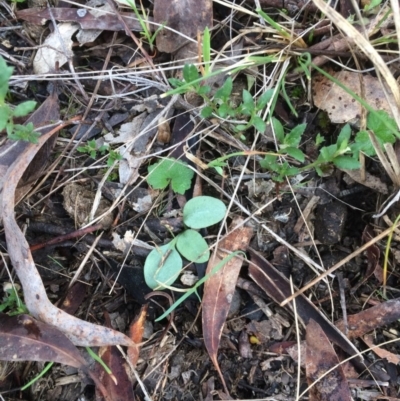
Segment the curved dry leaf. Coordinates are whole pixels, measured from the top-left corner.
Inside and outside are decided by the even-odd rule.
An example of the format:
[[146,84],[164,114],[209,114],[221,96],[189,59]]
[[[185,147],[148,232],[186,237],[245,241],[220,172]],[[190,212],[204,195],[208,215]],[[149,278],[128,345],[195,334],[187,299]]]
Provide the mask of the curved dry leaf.
[[[100,347],[98,354],[99,356],[111,370],[112,374],[108,374],[98,363],[95,366],[95,373],[99,380],[104,386],[108,394],[111,401],[129,401],[135,399],[133,388],[132,378],[130,374],[130,370],[129,365],[118,348],[114,346],[108,346],[106,347]],[[107,401],[101,392],[101,388],[98,386],[96,393],[96,401]],[[107,327],[111,327],[111,319],[107,312],[104,314],[105,318],[105,323]],[[129,347],[128,352],[132,350],[135,351],[136,349]]]
[[202,32],[207,27],[211,28],[213,23],[212,17],[213,17],[212,0],[172,0],[168,1],[162,0],[155,0],[154,5],[154,21],[160,24],[164,24],[168,27],[173,29],[177,32],[163,28],[156,38],[157,47],[160,52],[173,53],[188,43],[187,37],[196,38],[198,31]]
[[[205,283],[202,304],[202,317],[204,342],[211,359],[219,373],[223,382],[226,391],[226,387],[217,360],[217,354],[222,330],[228,314],[235,289],[238,276],[243,262],[241,258],[235,257],[230,260],[219,270],[210,276]],[[243,223],[243,219],[237,218],[231,224],[230,229],[232,230],[220,244],[214,253],[210,258],[207,269],[207,274],[211,272],[231,252],[239,250],[246,250],[251,239],[253,232],[252,228],[244,226],[234,229]]]
[[[48,164],[49,156],[57,138],[57,135],[53,135],[37,153],[25,171],[19,183],[14,202],[18,203],[23,197],[32,187],[32,183],[40,177]],[[55,121],[58,121],[60,117],[59,112],[59,105],[56,88],[54,88],[53,93],[49,95],[37,110],[35,110],[25,123],[33,123],[35,129],[43,133],[50,131],[50,128],[44,128],[40,129],[39,127],[48,125]],[[0,189],[2,188],[3,180],[8,168],[29,145],[29,143],[22,141],[16,141],[8,139],[1,147],[0,162]]]
[[306,333],[306,372],[308,384],[312,386],[309,391],[309,401],[351,401],[352,399],[350,391],[343,369],[333,348],[323,330],[315,321],[311,319],[307,326]]
[[[312,81],[313,99],[316,106],[321,109],[326,111],[330,119],[333,123],[345,123],[351,121],[358,120],[361,115],[362,105],[340,87],[321,74],[316,74]],[[362,98],[360,81],[362,80],[364,87],[364,95],[367,103],[376,110],[383,110],[392,115],[390,107],[382,87],[382,83],[375,77],[343,70],[339,72],[329,70],[327,72]],[[386,93],[394,99],[391,91],[386,88]]]
[[73,43],[72,36],[79,28],[79,24],[67,23],[62,23],[58,24],[57,29],[52,32],[46,39],[42,46],[38,49],[33,62],[33,66],[35,74],[46,74],[50,72],[55,72],[57,62],[59,67],[63,66],[73,55],[72,48]]
[[341,170],[346,173],[351,179],[359,183],[364,186],[368,187],[376,191],[384,194],[388,194],[389,192],[388,186],[378,177],[366,172],[365,179],[362,177],[361,170],[345,170]]
[[0,210],[5,232],[9,256],[23,287],[25,302],[31,314],[36,318],[59,329],[76,345],[84,346],[121,345],[136,347],[135,343],[122,333],[84,321],[69,315],[51,304],[47,296],[43,283],[34,263],[27,241],[15,220],[14,211],[14,198],[17,185],[25,170],[38,151],[57,130],[53,130],[41,136],[37,145],[30,144],[16,159],[14,163],[10,166],[4,178],[3,191],[0,199],[1,205]]
[[85,359],[81,355],[77,348],[72,344],[65,335],[54,327],[41,322],[28,315],[20,315],[11,317],[6,314],[0,314],[0,359],[11,361],[50,361],[59,363],[81,369],[86,367]]

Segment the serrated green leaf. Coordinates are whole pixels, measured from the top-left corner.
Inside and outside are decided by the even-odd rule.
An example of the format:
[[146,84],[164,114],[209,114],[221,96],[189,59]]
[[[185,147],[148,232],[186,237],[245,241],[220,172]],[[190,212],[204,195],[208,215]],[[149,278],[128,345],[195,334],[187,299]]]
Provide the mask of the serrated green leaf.
[[211,90],[211,87],[207,85],[203,85],[198,88],[197,93],[200,97],[201,96],[208,94]]
[[231,94],[233,86],[233,82],[231,77],[228,77],[225,81],[221,88],[219,88],[216,92],[214,96],[216,99],[220,99],[224,101],[227,101],[229,98]]
[[350,147],[353,153],[360,152],[360,151],[364,152],[364,153],[369,156],[373,156],[377,154],[376,153],[374,148],[372,144],[367,131],[361,131],[356,134],[355,141]]
[[344,169],[350,170],[359,169],[360,165],[359,161],[349,156],[337,156],[333,161],[334,165],[339,168]]
[[181,255],[185,257],[189,261],[197,263],[203,263],[208,261],[210,256],[210,251],[209,251],[207,242],[204,239],[198,232],[191,229],[188,229],[179,234],[177,238],[176,246]]
[[0,101],[3,102],[7,94],[9,86],[9,80],[13,72],[13,68],[12,67],[8,67],[3,57],[1,55],[0,58]]
[[272,171],[277,171],[278,167],[277,160],[278,157],[273,155],[266,155],[263,160],[260,160],[260,164],[261,168]]
[[274,90],[272,89],[268,89],[267,91],[263,93],[263,94],[257,101],[257,102],[256,106],[258,111],[260,111],[265,108],[270,100],[271,100],[274,93]]
[[36,106],[36,102],[34,101],[26,101],[17,105],[13,111],[13,116],[18,117],[26,116],[26,115],[30,113],[34,110]]
[[224,103],[220,105],[217,111],[218,115],[222,118],[224,118],[228,115],[229,109],[229,108],[228,104]]
[[274,132],[277,139],[279,143],[283,144],[284,142],[284,128],[280,121],[274,117],[272,117],[271,121],[272,123]]
[[288,147],[284,149],[284,152],[295,159],[301,162],[304,162],[305,158],[305,156],[303,152],[300,149],[292,147]]
[[288,176],[293,176],[299,174],[299,168],[291,166],[285,169],[285,174],[283,175]]
[[186,83],[189,83],[198,79],[200,76],[198,72],[197,67],[191,64],[185,64],[184,68],[183,69],[183,76]]
[[350,139],[351,133],[351,128],[349,124],[346,124],[341,130],[337,139],[337,143],[338,143],[340,150],[341,148],[342,143],[345,143],[344,147],[345,146],[346,148],[348,144]]
[[266,125],[262,118],[261,118],[258,116],[254,116],[252,120],[252,124],[259,132],[264,133],[266,129]]
[[318,133],[316,137],[315,142],[317,147],[322,144],[325,140],[325,138],[320,135],[322,134]]
[[380,110],[381,111],[370,112],[367,117],[367,128],[373,131],[377,137],[385,141],[388,137],[389,132],[393,137],[393,131],[398,132],[397,126],[395,120],[389,116],[387,112]]
[[144,276],[147,286],[153,289],[163,289],[173,284],[178,277],[182,269],[183,263],[181,257],[174,247],[169,244],[166,244],[151,251],[147,257],[144,266]]
[[284,144],[288,146],[295,147],[299,145],[301,140],[301,138],[305,130],[307,125],[305,124],[300,124],[293,128],[288,135],[286,135],[284,140]]
[[320,156],[324,162],[331,162],[333,159],[337,150],[337,144],[333,144],[333,145],[322,147],[320,151]]
[[180,87],[180,86],[184,85],[184,82],[176,78],[169,78],[168,80],[171,85],[172,86],[176,88]]
[[252,111],[253,113],[255,106],[253,97],[249,91],[245,90],[244,89],[242,95],[243,101],[242,112],[245,114],[251,114]]
[[33,123],[29,123],[25,125],[16,124],[16,125],[9,123],[6,127],[8,137],[13,140],[19,140],[33,143],[34,144],[38,144],[38,139],[41,134],[34,132],[34,127]]
[[148,167],[149,174],[147,178],[148,183],[155,189],[164,189],[171,183],[172,190],[180,194],[184,194],[186,190],[190,188],[192,179],[195,173],[184,163],[174,159],[170,158],[168,159],[164,159],[157,163]]
[[202,118],[207,118],[211,116],[213,112],[213,108],[211,106],[207,106],[202,109],[200,114]]
[[226,206],[221,200],[208,196],[200,196],[193,198],[186,203],[183,209],[183,221],[189,228],[198,229],[208,227],[217,223],[223,219],[226,213]]

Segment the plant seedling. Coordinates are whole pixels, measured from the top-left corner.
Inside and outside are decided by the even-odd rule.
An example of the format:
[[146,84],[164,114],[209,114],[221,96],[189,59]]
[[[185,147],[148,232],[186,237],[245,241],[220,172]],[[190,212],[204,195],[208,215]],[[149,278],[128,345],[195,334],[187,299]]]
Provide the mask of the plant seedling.
[[186,163],[180,161],[172,158],[166,158],[148,167],[148,171],[147,182],[155,189],[165,189],[170,183],[174,192],[181,194],[183,194],[190,188],[192,179],[194,175],[194,171],[189,168]]
[[107,151],[109,152],[107,160],[107,166],[112,167],[117,160],[122,160],[122,155],[118,151],[111,149],[108,144],[99,147],[94,139],[88,141],[85,146],[80,146],[77,148],[78,152],[87,153],[92,159],[96,159],[97,153],[100,153],[100,155],[104,155]]
[[0,304],[0,312],[6,311],[8,310],[7,314],[10,316],[13,316],[21,314],[28,314],[29,312],[25,304],[21,300],[21,298],[17,291],[18,289],[17,285],[5,284],[4,289],[5,296]]
[[139,22],[142,29],[141,33],[146,39],[150,47],[150,49],[153,53],[154,47],[154,42],[159,32],[164,28],[165,24],[163,24],[157,28],[157,29],[152,35],[151,33],[151,29],[148,22],[148,15],[147,15],[141,1],[141,8],[143,15],[143,16],[139,13],[138,9],[134,1],[132,0],[126,0],[127,2],[133,10]]
[[18,140],[27,141],[33,143],[38,143],[38,137],[41,135],[35,132],[33,123],[29,123],[25,125],[18,124],[14,124],[14,117],[23,117],[29,114],[36,108],[36,101],[26,101],[21,103],[14,108],[10,107],[6,102],[6,99],[9,88],[9,80],[13,72],[13,67],[8,67],[2,56],[0,56],[0,132],[6,129],[7,134],[10,139],[18,141]]
[[209,248],[207,243],[201,235],[196,230],[214,225],[223,219],[226,213],[226,207],[223,202],[215,198],[207,196],[200,196],[192,199],[187,202],[183,209],[183,223],[189,228],[180,233],[169,243],[156,248],[147,256],[144,267],[144,273],[146,284],[153,289],[162,289],[169,288],[177,278],[181,272],[183,265],[181,255],[191,262],[200,263],[207,262],[210,256]]
[[186,291],[184,295],[183,295],[172,305],[159,317],[155,321],[157,322],[163,319],[169,315],[178,306],[186,299],[194,293],[198,296],[197,289],[209,279],[213,275],[218,272],[221,268],[233,258],[241,254],[246,258],[246,254],[242,251],[233,252],[218,263],[212,270],[212,271],[207,274],[201,279],[191,288]]
[[[286,161],[278,163],[278,155],[267,155],[260,163],[261,167],[276,174],[272,177],[275,181],[282,182],[285,176],[293,176],[301,172],[315,169],[319,175],[323,175],[323,170],[324,166],[332,163],[337,167],[343,169],[356,169],[360,167],[358,159],[360,144],[357,145],[357,138],[355,144],[350,144],[351,131],[350,124],[345,124],[339,134],[336,143],[321,148],[317,160],[303,167],[296,167],[292,166]],[[272,122],[278,143],[279,150],[279,154],[289,156],[302,163],[305,161],[305,155],[298,147],[305,129],[306,125],[302,124],[295,127],[286,135],[282,124],[276,119],[272,117]],[[324,141],[320,135],[315,138],[318,146]]]

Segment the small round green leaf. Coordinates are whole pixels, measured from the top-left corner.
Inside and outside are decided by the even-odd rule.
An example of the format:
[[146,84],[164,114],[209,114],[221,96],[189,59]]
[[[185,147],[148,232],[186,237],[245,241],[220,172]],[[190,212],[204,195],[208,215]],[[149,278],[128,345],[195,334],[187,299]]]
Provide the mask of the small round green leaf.
[[183,212],[183,219],[185,224],[189,227],[196,229],[204,228],[215,224],[222,220],[226,213],[226,207],[223,202],[215,198],[207,196],[198,196],[188,201],[184,207]]
[[147,256],[144,267],[144,275],[146,283],[151,289],[163,289],[173,284],[180,274],[183,264],[181,257],[174,247],[172,249],[170,244],[166,244],[151,251],[149,255]]
[[177,241],[176,246],[178,250],[187,260],[198,263],[203,263],[209,260],[210,254],[207,243],[201,235],[196,231],[189,229],[183,232],[177,237]]

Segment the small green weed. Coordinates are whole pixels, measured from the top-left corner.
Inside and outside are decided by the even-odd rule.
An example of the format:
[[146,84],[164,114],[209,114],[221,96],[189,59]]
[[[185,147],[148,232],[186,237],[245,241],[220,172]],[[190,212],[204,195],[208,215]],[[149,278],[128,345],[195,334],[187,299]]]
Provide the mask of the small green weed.
[[171,85],[185,93],[189,91],[193,91],[203,98],[205,106],[201,111],[202,118],[208,118],[213,115],[224,119],[229,118],[236,120],[245,119],[245,122],[232,123],[235,132],[242,133],[252,127],[263,133],[266,128],[266,124],[258,114],[262,111],[271,100],[274,92],[272,89],[267,91],[255,102],[252,94],[247,90],[243,90],[242,95],[242,102],[236,107],[231,99],[233,87],[233,82],[231,77],[227,78],[222,86],[216,92],[213,97],[208,97],[211,89],[208,85],[202,85],[201,76],[195,65],[185,65],[183,69],[183,81],[173,77],[169,81]]
[[12,316],[21,314],[25,314],[29,313],[29,312],[25,304],[21,301],[21,297],[16,289],[17,287],[10,284],[7,284],[3,287],[5,295],[0,305],[0,312],[6,311],[8,315]]
[[[372,144],[367,131],[360,131],[354,136],[354,140],[351,142],[352,132],[350,125],[346,124],[342,128],[335,143],[331,145],[321,147],[319,151],[319,155],[315,161],[303,167],[295,167],[291,165],[286,161],[279,163],[279,155],[267,155],[260,163],[261,167],[274,173],[273,179],[279,182],[283,181],[285,176],[293,176],[301,172],[308,171],[314,169],[319,175],[323,175],[324,170],[332,163],[338,168],[351,170],[360,168],[359,155],[362,152],[369,156],[376,156],[376,151]],[[289,156],[302,163],[306,160],[302,151],[298,147],[300,143],[302,135],[306,127],[305,124],[299,125],[286,134],[282,125],[277,119],[271,118],[275,134],[278,142],[279,152],[282,156]],[[397,131],[395,122],[385,111],[373,111],[368,114],[367,123],[367,128],[374,133],[381,147],[386,143],[394,143],[396,139],[400,137],[400,133]],[[320,146],[324,140],[322,136],[318,134],[316,138],[316,145]]]
[[117,151],[110,148],[108,144],[100,146],[97,145],[96,140],[90,140],[85,144],[87,145],[79,146],[77,149],[79,152],[88,154],[92,159],[96,158],[98,153],[103,156],[108,152],[107,165],[108,167],[112,167],[116,161],[122,160],[122,155]]
[[213,225],[221,221],[224,217],[226,213],[226,207],[223,202],[215,198],[207,196],[200,196],[192,199],[187,202],[183,209],[183,223],[189,228],[180,233],[169,243],[156,248],[147,256],[144,267],[144,273],[146,284],[153,289],[163,289],[168,288],[172,285],[179,275],[183,267],[183,263],[181,255],[191,262],[202,263],[207,262],[210,256],[208,244],[197,230],[203,228]]
[[157,28],[157,30],[151,35],[151,29],[148,22],[149,19],[146,13],[141,1],[141,5],[142,15],[140,14],[136,5],[133,0],[126,0],[127,2],[133,10],[142,28],[141,35],[145,37],[150,47],[150,49],[153,53],[154,47],[154,42],[156,38],[160,31],[164,28],[165,24],[163,24]]
[[14,108],[6,103],[6,99],[9,88],[9,80],[13,72],[13,67],[8,67],[4,59],[0,55],[0,132],[5,129],[9,138],[13,140],[18,140],[27,141],[33,143],[38,143],[38,137],[41,135],[35,132],[33,123],[29,123],[25,125],[17,124],[14,123],[14,117],[23,117],[29,114],[36,108],[36,101],[26,101],[21,103]]

